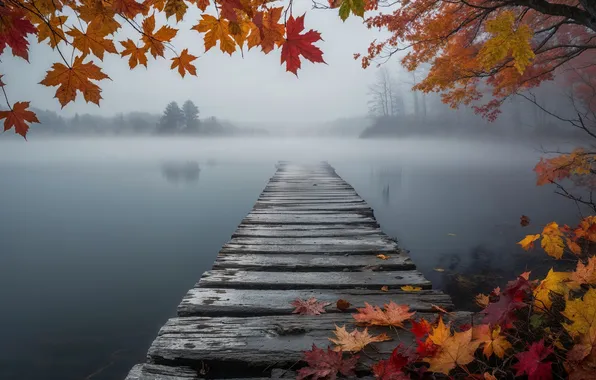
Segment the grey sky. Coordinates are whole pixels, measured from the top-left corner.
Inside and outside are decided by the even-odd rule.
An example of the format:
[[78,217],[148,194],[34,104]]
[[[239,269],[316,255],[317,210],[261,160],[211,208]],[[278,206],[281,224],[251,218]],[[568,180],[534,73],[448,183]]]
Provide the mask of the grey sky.
[[[136,111],[160,112],[170,100],[181,102],[190,98],[200,107],[202,115],[251,122],[259,121],[304,123],[328,120],[341,117],[364,115],[367,111],[367,86],[374,80],[375,68],[364,70],[352,57],[355,52],[365,52],[370,42],[380,36],[378,32],[366,29],[360,18],[351,17],[344,23],[338,18],[336,10],[310,10],[311,2],[303,0],[294,4],[294,15],[299,15],[306,11],[306,29],[312,28],[320,31],[324,40],[318,43],[328,64],[313,64],[305,60],[298,79],[280,65],[280,50],[265,55],[256,49],[245,53],[243,59],[238,52],[231,57],[221,52],[217,46],[204,54],[202,35],[190,29],[199,19],[200,11],[187,12],[184,21],[175,27],[181,28],[173,42],[178,52],[187,46],[191,54],[201,56],[196,62],[198,77],[188,76],[181,78],[177,71],[170,70],[170,60],[160,59],[156,61],[151,58],[147,69],[141,66],[129,71],[127,60],[113,55],[106,56],[102,62],[92,57],[112,79],[99,82],[102,91],[101,107],[85,103],[80,94],[77,101],[66,106],[62,114],[87,113],[109,115],[121,112]],[[60,62],[60,57],[46,45],[41,46],[31,38],[30,64],[4,53],[2,68],[11,102],[31,100],[33,107],[60,111],[60,103],[53,98],[55,90],[38,84],[53,62]],[[130,30],[117,36],[115,40],[122,40],[129,35]],[[157,19],[158,27],[164,21]]]

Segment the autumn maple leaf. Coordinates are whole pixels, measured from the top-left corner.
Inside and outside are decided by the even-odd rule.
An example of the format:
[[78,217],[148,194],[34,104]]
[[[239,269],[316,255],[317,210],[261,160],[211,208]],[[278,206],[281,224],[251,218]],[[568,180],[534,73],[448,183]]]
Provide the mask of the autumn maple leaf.
[[316,298],[312,297],[307,300],[303,300],[298,298],[290,304],[296,308],[292,313],[297,313],[303,315],[318,315],[325,312],[324,308],[331,304],[327,302],[319,302]]
[[267,54],[273,50],[275,46],[281,46],[285,41],[284,36],[286,29],[284,24],[279,23],[283,11],[283,7],[277,7],[275,8],[270,8],[263,12],[257,12],[252,19],[251,32],[248,41],[248,46],[249,50],[255,46],[261,46],[262,52]]
[[525,277],[519,276],[517,280],[513,281],[510,281],[505,289],[499,296],[499,300],[491,303],[482,311],[485,315],[483,322],[493,325],[500,324],[498,325],[506,326],[517,319],[515,311],[522,308],[527,307],[526,300],[530,296],[531,287],[530,283]]
[[164,43],[169,41],[176,36],[177,30],[166,25],[162,26],[157,32],[153,33],[155,26],[155,19],[153,14],[143,20],[143,24],[142,24],[144,35],[143,33],[142,39],[145,44],[145,48],[148,48],[152,56],[155,58],[159,56],[163,57],[165,47]]
[[28,47],[27,34],[36,34],[37,30],[33,24],[27,19],[25,17],[25,12],[19,8],[9,7],[2,5],[0,8],[0,56],[4,51],[5,47],[8,45],[12,50],[13,55],[20,57],[28,61]]
[[236,49],[235,43],[234,39],[230,36],[229,25],[229,21],[222,19],[215,18],[214,16],[203,14],[201,19],[198,24],[191,28],[201,33],[205,33],[204,40],[205,51],[207,51],[216,45],[219,40],[221,51],[231,55]]
[[542,362],[554,351],[552,347],[545,347],[543,339],[538,342],[536,342],[531,345],[528,351],[522,352],[515,355],[519,362],[512,366],[512,368],[516,369],[516,376],[527,375],[529,380],[547,380],[552,379],[551,362]]
[[441,316],[440,318],[436,327],[433,327],[432,331],[429,335],[429,339],[434,345],[441,346],[451,335],[450,325],[445,325]]
[[596,289],[590,288],[581,299],[568,300],[566,303],[565,310],[561,313],[572,322],[568,324],[564,324],[565,329],[573,336],[584,335],[586,334],[593,338],[593,342],[596,343]]
[[104,2],[92,0],[83,0],[80,5],[75,9],[78,11],[78,17],[89,24],[87,27],[100,26],[105,34],[112,34],[122,26],[116,21],[114,10],[107,4],[104,5]]
[[38,42],[42,42],[49,38],[49,45],[53,49],[61,42],[66,40],[63,28],[69,16],[57,16],[52,14],[48,21],[34,14],[29,15],[30,20],[34,23],[38,31]]
[[391,338],[384,333],[376,336],[369,335],[367,328],[362,331],[355,329],[351,332],[348,333],[345,326],[339,327],[336,324],[334,333],[337,338],[327,338],[337,346],[334,351],[341,351],[339,350],[354,352],[359,352],[366,346],[371,343],[391,340]]
[[14,127],[16,133],[25,137],[30,126],[26,123],[40,123],[34,112],[27,110],[29,106],[30,102],[17,102],[13,105],[11,110],[4,111],[0,111],[0,120],[4,119],[4,131],[7,131]]
[[101,89],[90,80],[96,80],[109,79],[109,77],[102,72],[101,69],[92,62],[83,63],[84,57],[79,56],[75,58],[73,65],[70,67],[66,66],[61,63],[54,63],[51,70],[48,71],[45,77],[40,83],[46,86],[59,86],[56,92],[55,96],[63,107],[70,102],[75,100],[77,91],[79,91],[84,95],[84,99],[88,102],[92,102],[99,105]]
[[432,328],[432,326],[426,319],[422,318],[420,321],[412,320],[411,322],[412,326],[410,330],[414,335],[417,338],[421,338],[429,334]]
[[297,371],[298,375],[297,380],[305,379],[309,377],[314,380],[319,379],[336,379],[338,373],[348,377],[354,375],[355,366],[359,358],[357,355],[345,360],[341,351],[337,352],[330,349],[324,350],[313,345],[312,350],[303,352],[303,360],[308,363],[308,367],[302,368]]
[[73,37],[72,45],[83,53],[84,56],[90,53],[92,53],[101,60],[103,60],[104,52],[118,54],[114,45],[113,40],[104,38],[108,35],[98,24],[97,26],[89,25],[85,33],[74,27],[66,33],[72,37]]
[[373,306],[365,302],[365,308],[357,308],[358,314],[353,314],[354,318],[357,322],[372,325],[403,327],[403,322],[410,319],[416,312],[410,312],[409,306],[395,304],[392,300],[390,303],[384,305],[384,310],[377,306]]
[[429,371],[442,373],[446,375],[457,366],[462,366],[468,364],[474,360],[474,354],[480,343],[479,341],[474,341],[472,338],[472,331],[471,329],[464,332],[457,332],[443,340],[440,348],[433,357],[424,359],[424,361],[429,363],[430,365]]
[[322,51],[317,47],[312,44],[322,39],[319,32],[311,30],[303,34],[299,34],[304,30],[304,21],[305,15],[295,18],[290,15],[286,25],[286,40],[282,46],[281,59],[282,64],[286,62],[286,70],[297,75],[297,70],[301,68],[300,54],[306,59],[314,63],[325,63],[322,56]]
[[408,364],[409,360],[408,356],[403,355],[401,345],[394,349],[389,359],[379,361],[371,367],[376,379],[385,380],[403,380],[410,379],[410,376],[405,374],[401,369]]
[[499,358],[503,359],[506,351],[512,348],[512,346],[508,340],[501,334],[501,327],[497,325],[492,329],[486,324],[473,327],[473,339],[480,341],[483,346],[483,353],[489,359],[493,353]]
[[578,289],[580,285],[571,279],[572,274],[569,272],[554,272],[551,267],[547,275],[533,291],[535,300],[534,299],[534,304],[536,307],[535,311],[540,311],[543,309],[550,309],[552,304],[551,293],[557,294],[565,298],[566,298],[571,290]]
[[178,67],[178,70],[181,76],[184,77],[187,70],[191,75],[196,75],[196,68],[191,62],[197,59],[197,57],[192,55],[188,53],[188,49],[184,49],[179,56],[172,59],[171,69]]
[[563,255],[564,244],[563,243],[562,234],[557,223],[556,222],[552,222],[543,228],[542,236],[541,245],[547,254],[559,260]]
[[579,284],[596,284],[596,256],[589,257],[586,265],[582,261],[578,261],[576,270],[571,275],[571,280]]
[[144,3],[140,3],[135,0],[111,0],[111,7],[115,13],[120,14],[127,17],[131,19],[137,15],[146,11],[146,6]]
[[176,21],[178,22],[182,20],[188,8],[184,0],[167,0],[166,5],[165,3],[164,9],[167,19],[173,15],[177,16],[176,17]]
[[147,58],[146,54],[148,50],[146,47],[137,47],[135,43],[130,39],[124,41],[120,41],[120,43],[125,49],[120,53],[122,57],[130,55],[129,60],[129,66],[131,69],[135,68],[138,64],[143,65],[147,68]]
[[523,239],[516,244],[520,244],[522,248],[527,251],[533,248],[534,246],[534,242],[538,239],[539,239],[541,235],[540,234],[537,234],[533,235],[528,235]]

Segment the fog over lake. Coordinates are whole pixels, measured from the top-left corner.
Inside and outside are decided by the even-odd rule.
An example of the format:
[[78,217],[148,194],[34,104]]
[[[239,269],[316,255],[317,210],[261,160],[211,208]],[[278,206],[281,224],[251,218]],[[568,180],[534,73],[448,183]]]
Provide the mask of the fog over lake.
[[447,291],[461,307],[466,307],[470,293],[505,282],[532,262],[543,272],[550,265],[542,252],[526,253],[515,244],[530,230],[519,225],[520,214],[528,215],[535,226],[552,221],[574,224],[579,212],[571,202],[553,193],[553,187],[536,187],[533,169],[541,154],[539,144],[489,143],[469,140],[427,139],[373,140],[216,138],[145,138],[54,139],[25,141],[7,139],[0,142],[0,296],[1,300],[0,379],[122,379],[133,364],[143,361],[148,347],[167,318],[175,315],[176,306],[205,270],[209,270],[218,252],[253,205],[274,171],[277,160],[304,162],[326,160],[372,207],[382,229],[408,251],[416,264],[435,287]]

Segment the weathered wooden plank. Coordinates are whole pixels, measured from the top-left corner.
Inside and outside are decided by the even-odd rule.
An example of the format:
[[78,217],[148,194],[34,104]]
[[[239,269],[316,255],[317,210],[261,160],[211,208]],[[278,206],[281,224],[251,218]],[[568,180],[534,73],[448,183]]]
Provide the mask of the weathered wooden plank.
[[349,199],[288,199],[260,199],[256,202],[259,204],[282,204],[287,205],[291,204],[296,205],[327,204],[366,204],[362,198],[356,197],[352,197]]
[[319,197],[323,198],[334,197],[358,197],[358,194],[354,190],[348,189],[342,190],[323,190],[319,191],[301,190],[292,191],[290,190],[279,192],[269,192],[265,191],[260,194],[260,197],[280,198],[299,197]]
[[341,313],[335,306],[338,299],[344,299],[352,305],[344,312],[355,312],[357,308],[364,307],[365,302],[374,305],[383,305],[392,301],[398,304],[406,304],[413,310],[420,312],[433,312],[433,304],[452,311],[453,307],[450,297],[439,291],[431,290],[424,290],[414,293],[399,291],[359,290],[355,289],[337,290],[322,289],[304,290],[269,290],[193,288],[187,293],[178,307],[178,317],[200,316],[221,317],[219,316],[238,317],[276,315],[291,315],[294,309],[291,302],[298,298],[307,299],[313,297],[322,302],[330,302],[326,309],[326,313]]
[[398,249],[396,242],[387,236],[379,235],[363,235],[359,236],[333,237],[315,237],[285,238],[247,237],[232,238],[227,244],[232,245],[272,245],[276,246],[281,245],[311,245],[315,246],[322,245],[336,245],[340,246],[365,245],[378,246],[390,248],[394,250]]
[[365,202],[356,203],[341,203],[327,204],[323,203],[307,204],[291,204],[293,203],[285,204],[281,204],[265,202],[258,201],[251,212],[272,211],[278,212],[295,211],[314,211],[318,210],[333,211],[372,210]]
[[200,378],[196,371],[189,367],[179,366],[171,367],[173,366],[166,366],[151,364],[136,364],[131,370],[125,380],[199,380]]
[[427,289],[431,287],[431,283],[417,270],[377,272],[372,271],[352,272],[327,272],[324,276],[319,272],[271,272],[228,270],[212,270],[204,273],[198,284],[199,287],[214,288],[261,289],[345,289],[349,288],[374,289],[379,289],[384,286],[392,288],[408,285],[417,286]]
[[328,245],[323,244],[319,245],[252,245],[225,244],[220,252],[226,254],[255,254],[264,253],[292,255],[312,254],[347,255],[371,255],[379,253],[392,254],[397,252],[397,247],[388,245],[360,244],[354,244],[350,245],[346,244],[342,245],[336,245],[332,244]]
[[377,226],[378,224],[374,217],[357,214],[347,213],[345,214],[329,215],[321,214],[299,215],[275,214],[250,214],[241,222],[244,224],[326,224],[367,224]]
[[332,237],[336,237],[383,234],[382,230],[376,226],[364,225],[355,226],[353,225],[330,224],[326,225],[270,225],[242,224],[231,237],[253,236],[258,237],[324,237],[328,236]]
[[374,214],[373,210],[369,208],[363,208],[359,209],[339,210],[326,210],[322,209],[308,210],[290,210],[268,209],[253,209],[250,213],[250,215],[277,215],[281,214],[286,215],[337,215],[342,212],[348,212],[352,214],[358,214],[372,217]]
[[[348,331],[354,328],[352,315],[343,313],[312,316],[296,315],[237,318],[231,317],[212,318],[206,317],[172,318],[163,326],[148,352],[148,357],[151,362],[173,365],[180,364],[184,365],[206,363],[211,369],[212,373],[229,370],[231,365],[236,369],[251,369],[271,367],[286,368],[301,360],[303,351],[308,350],[315,344],[320,347],[325,347],[331,344],[328,339],[335,325],[347,325]],[[406,322],[405,329],[400,329],[398,334],[384,328],[371,327],[368,331],[375,335],[382,332],[389,333],[394,340],[373,344],[382,355],[388,355],[401,342],[407,347],[416,341],[414,337],[409,331],[410,325]],[[458,324],[470,321],[470,313],[452,313]],[[423,317],[432,321],[436,314],[419,313],[418,317]],[[366,362],[366,357],[361,359]]]
[[351,271],[372,270],[403,270],[416,269],[410,258],[403,254],[392,255],[386,260],[381,260],[374,255],[323,255],[317,254],[285,255],[261,253],[257,254],[228,254],[220,253],[217,257],[212,269],[231,269],[277,271],[342,271],[347,270]]
[[337,203],[344,203],[354,201],[361,201],[362,199],[358,196],[332,196],[306,195],[278,195],[274,196],[270,194],[260,195],[258,201],[283,201],[287,203],[289,201],[294,201],[309,202],[318,201],[322,203],[336,201],[342,201]]

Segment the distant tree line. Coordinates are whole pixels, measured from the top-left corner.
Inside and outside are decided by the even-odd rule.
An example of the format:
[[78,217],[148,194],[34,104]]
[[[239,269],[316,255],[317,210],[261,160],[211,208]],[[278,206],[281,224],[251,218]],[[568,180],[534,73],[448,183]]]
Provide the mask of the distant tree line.
[[[417,78],[425,77],[424,68],[408,73],[401,72],[394,76],[384,66],[378,72],[375,82],[369,86],[369,115],[372,119],[371,126],[362,131],[361,138],[387,136],[399,137],[412,136],[468,136],[472,137],[497,136],[512,138],[538,138],[542,136],[551,138],[572,139],[581,136],[581,131],[574,129],[550,116],[539,108],[520,97],[512,97],[501,106],[502,113],[495,122],[489,122],[478,115],[470,108],[453,109],[442,102],[440,94],[433,93],[427,94],[410,90],[417,82]],[[558,114],[564,115],[574,110],[569,103],[568,94],[562,93],[561,87],[555,82],[544,84],[531,94],[540,105],[547,109],[556,109]]]
[[76,114],[71,117],[62,116],[53,111],[41,110],[35,110],[41,123],[32,125],[31,134],[36,135],[48,134],[55,135],[185,135],[208,136],[257,135],[266,134],[259,130],[247,130],[238,128],[228,122],[222,121],[214,117],[209,117],[202,120],[199,117],[199,109],[190,99],[183,103],[182,108],[174,101],[167,104],[162,115],[140,112],[120,113],[114,116],[103,116],[87,114]]

